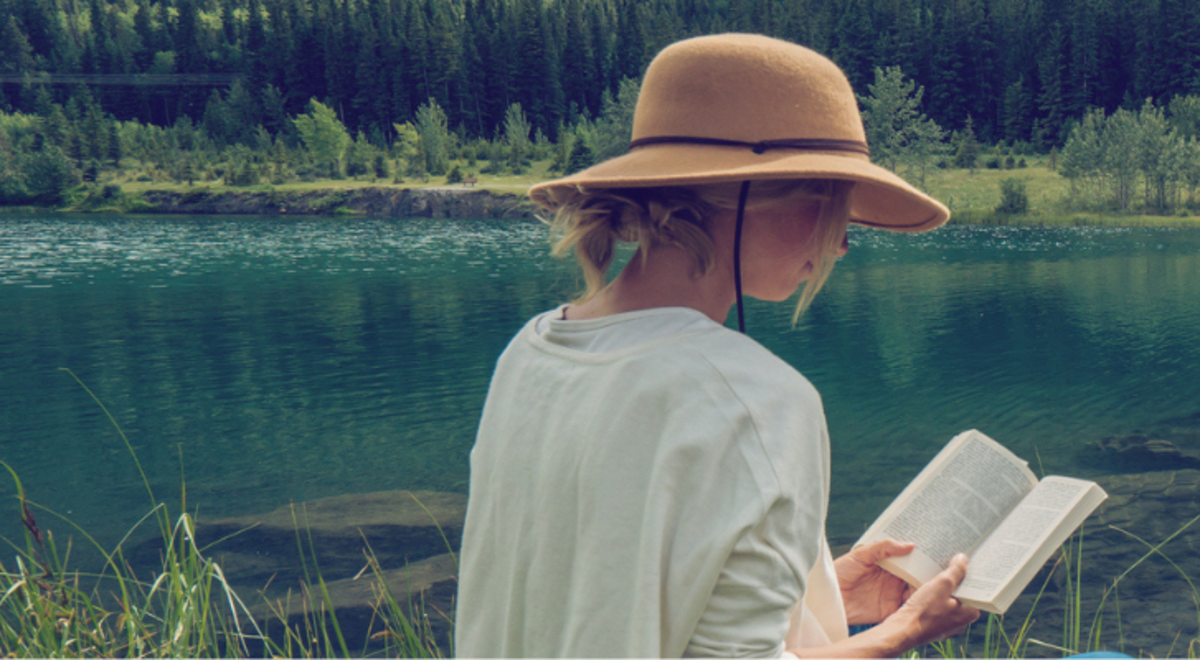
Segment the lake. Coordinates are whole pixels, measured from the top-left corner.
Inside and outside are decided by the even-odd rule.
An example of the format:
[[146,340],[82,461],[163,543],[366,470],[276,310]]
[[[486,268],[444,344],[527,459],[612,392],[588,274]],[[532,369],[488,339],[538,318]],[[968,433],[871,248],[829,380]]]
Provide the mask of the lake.
[[[403,488],[466,492],[468,454],[495,358],[525,319],[570,297],[581,285],[570,265],[549,258],[545,228],[533,221],[0,216],[0,458],[18,472],[31,499],[75,521],[110,547],[151,508],[137,467],[103,411],[63,368],[76,373],[121,424],[157,495],[178,510],[184,483],[187,508],[203,515],[238,515],[331,495]],[[944,443],[961,430],[979,428],[1031,461],[1037,471],[1082,475],[1105,473],[1088,444],[1112,435],[1151,429],[1200,411],[1200,229],[948,227],[915,237],[855,228],[850,249],[812,309],[793,329],[790,305],[747,304],[748,332],[805,374],[823,394],[833,443],[834,481],[829,529],[835,539],[849,540],[867,524]],[[21,531],[13,498],[0,498],[0,536],[18,539]],[[42,527],[70,531],[41,513]],[[15,491],[5,477],[0,494]]]

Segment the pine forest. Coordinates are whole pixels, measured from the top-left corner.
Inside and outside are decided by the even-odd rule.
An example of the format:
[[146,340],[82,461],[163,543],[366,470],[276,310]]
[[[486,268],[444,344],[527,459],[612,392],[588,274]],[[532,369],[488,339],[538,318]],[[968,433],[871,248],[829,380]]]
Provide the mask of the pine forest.
[[[917,102],[916,113],[952,136],[990,145],[1017,145],[1029,154],[1063,150],[1077,127],[1123,111],[1138,117],[1173,107],[1200,113],[1200,3],[1190,0],[542,0],[0,0],[0,107],[9,135],[0,134],[0,160],[58,146],[77,169],[134,154],[150,159],[146,144],[168,131],[175,151],[200,143],[217,150],[237,147],[253,153],[306,146],[319,170],[371,169],[386,155],[398,163],[406,147],[422,155],[419,170],[443,174],[438,153],[471,147],[483,159],[514,139],[555,159],[560,172],[623,149],[620,137],[605,137],[604,122],[624,125],[644,66],[662,46],[687,36],[728,31],[760,32],[812,47],[837,61],[861,96],[893,79]],[[1195,138],[1196,117],[1173,127],[1180,139]],[[323,152],[321,130],[332,124],[335,129]],[[528,154],[505,152],[516,168]],[[203,164],[175,164],[189,172]]]

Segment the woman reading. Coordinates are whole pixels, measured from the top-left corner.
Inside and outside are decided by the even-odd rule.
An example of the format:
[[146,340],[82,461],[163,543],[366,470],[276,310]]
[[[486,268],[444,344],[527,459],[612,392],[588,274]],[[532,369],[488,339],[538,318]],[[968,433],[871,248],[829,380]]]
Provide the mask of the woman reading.
[[[801,288],[797,316],[816,294],[847,247],[847,223],[908,232],[931,230],[949,219],[946,208],[870,160],[855,97],[843,73],[825,57],[790,43],[751,34],[692,38],[669,46],[652,61],[641,87],[629,153],[531,190],[531,198],[552,212],[558,254],[575,253],[588,287],[580,299],[530,319],[499,358],[471,458],[470,496],[462,546],[455,647],[460,656],[821,656],[888,657],[961,630],[979,615],[951,596],[967,569],[961,556],[937,579],[914,591],[875,565],[885,557],[909,553],[913,547],[886,540],[833,559],[824,532],[829,490],[829,440],[819,394],[801,374],[746,335],[724,326],[735,307],[741,327],[741,296],[783,302]],[[608,272],[618,241],[636,245],[634,256],[611,281]],[[849,625],[878,624],[851,637]]]

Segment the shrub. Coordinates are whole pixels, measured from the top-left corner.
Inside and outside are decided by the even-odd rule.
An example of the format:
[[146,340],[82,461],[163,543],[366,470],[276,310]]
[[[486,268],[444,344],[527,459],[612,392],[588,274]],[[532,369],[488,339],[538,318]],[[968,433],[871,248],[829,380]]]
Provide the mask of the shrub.
[[1005,215],[1022,214],[1028,212],[1028,198],[1024,181],[1016,178],[1006,178],[1000,182],[1001,202],[996,208],[996,212]]
[[367,174],[370,170],[366,161],[357,158],[353,159],[348,159],[346,163],[346,175],[353,177]]
[[446,177],[447,182],[448,184],[461,183],[464,177],[457,163],[456,163],[449,172]]
[[591,166],[595,161],[595,157],[593,152],[585,141],[576,139],[566,165],[566,173],[574,173]]
[[82,173],[82,181],[89,183],[94,183],[98,180],[100,169],[100,163],[93,159],[88,162]]
[[34,153],[24,164],[25,184],[30,196],[39,201],[54,203],[60,203],[69,189],[79,183],[79,178],[68,158],[56,146]]
[[230,167],[225,176],[225,184],[231,186],[249,186],[258,184],[260,180],[260,174],[257,167],[251,163],[249,159],[245,159]]
[[1000,169],[1001,165],[1000,159],[997,157],[990,157],[985,163],[985,167],[988,169]]

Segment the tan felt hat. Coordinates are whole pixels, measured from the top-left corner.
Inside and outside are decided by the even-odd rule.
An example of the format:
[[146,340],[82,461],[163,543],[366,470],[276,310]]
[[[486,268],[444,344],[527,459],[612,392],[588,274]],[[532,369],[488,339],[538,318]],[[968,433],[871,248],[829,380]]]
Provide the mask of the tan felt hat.
[[833,62],[807,48],[765,36],[746,34],[723,34],[682,40],[665,48],[652,61],[643,80],[635,112],[630,152],[569,176],[535,185],[528,194],[536,202],[553,210],[550,190],[566,187],[589,189],[695,185],[745,181],[802,178],[844,179],[858,182],[852,194],[851,221],[863,225],[905,232],[926,231],[946,223],[949,210],[890,171],[871,163],[856,98],[844,74]]

